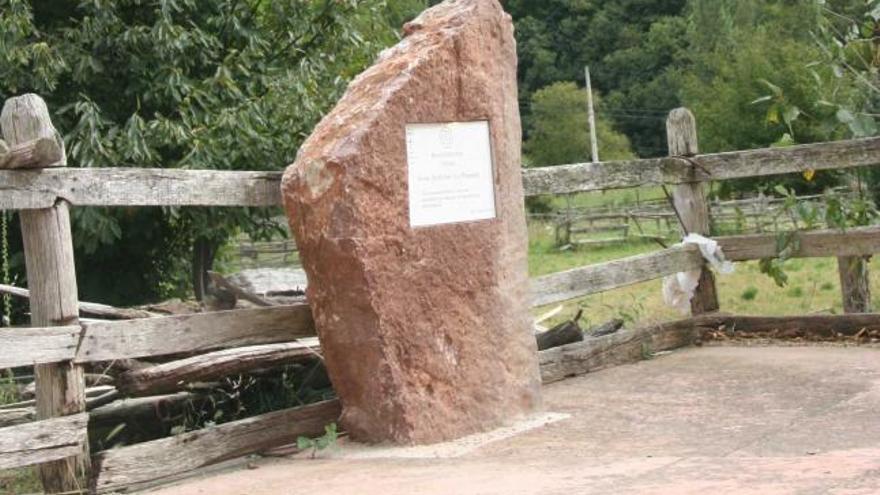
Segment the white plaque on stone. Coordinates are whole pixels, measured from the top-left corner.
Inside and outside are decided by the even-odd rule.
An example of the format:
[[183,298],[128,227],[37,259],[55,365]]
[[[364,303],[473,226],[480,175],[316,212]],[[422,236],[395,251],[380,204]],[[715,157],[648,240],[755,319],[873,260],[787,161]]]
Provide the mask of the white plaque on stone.
[[417,227],[491,219],[496,218],[493,166],[488,121],[423,124],[407,124],[406,129],[406,144],[407,148],[410,227]]

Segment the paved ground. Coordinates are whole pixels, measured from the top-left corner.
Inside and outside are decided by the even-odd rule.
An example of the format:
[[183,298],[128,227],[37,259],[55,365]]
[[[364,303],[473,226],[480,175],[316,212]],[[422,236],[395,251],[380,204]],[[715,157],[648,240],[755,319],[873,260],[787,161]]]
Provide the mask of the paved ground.
[[454,459],[383,459],[355,460],[350,458],[265,460],[252,470],[236,471],[186,482],[157,492],[163,495],[272,495],[294,493],[348,495],[545,494],[549,495],[620,494],[707,494],[880,495],[880,350],[863,348],[806,347],[766,348],[716,347],[684,350],[638,364],[619,367],[544,387],[547,410],[571,414],[569,418],[486,446]]

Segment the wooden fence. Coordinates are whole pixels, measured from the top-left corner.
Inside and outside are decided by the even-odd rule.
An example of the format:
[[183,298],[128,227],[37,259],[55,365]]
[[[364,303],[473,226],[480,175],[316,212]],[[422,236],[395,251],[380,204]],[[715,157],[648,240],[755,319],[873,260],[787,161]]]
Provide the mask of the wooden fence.
[[[59,141],[42,100],[32,95],[7,101],[2,117],[3,134],[16,153],[28,159],[11,160],[1,154],[0,209],[21,210],[34,327],[0,330],[0,368],[34,366],[36,379],[35,420],[0,428],[0,469],[38,464],[46,492],[109,492],[184,473],[200,467],[295,441],[298,436],[318,434],[341,413],[337,400],[262,415],[172,437],[99,452],[89,452],[87,431],[89,416],[83,364],[186,353],[192,356],[135,372],[119,386],[117,393],[132,396],[179,390],[182,383],[207,380],[248,370],[257,355],[281,365],[319,351],[310,310],[306,304],[116,321],[80,321],[68,210],[69,206],[279,206],[281,173],[130,169],[66,169]],[[880,139],[866,139],[774,149],[705,155],[697,154],[693,117],[684,109],[670,115],[669,137],[671,154],[668,158],[560,166],[523,171],[526,194],[566,193],[657,184],[675,184],[674,199],[687,232],[708,233],[708,207],[702,185],[708,181],[815,170],[865,166],[880,162]],[[688,270],[704,270],[693,308],[695,315],[717,309],[714,281],[696,247],[676,246],[656,252],[539,277],[531,281],[535,305],[551,304]],[[880,228],[871,227],[842,231],[801,232],[796,256],[867,256],[880,250]],[[729,258],[739,261],[776,255],[775,235],[747,235],[719,239]],[[541,353],[544,378],[559,377],[558,349]],[[53,152],[34,152],[49,147]]]
[[[551,223],[554,227],[556,245],[578,247],[614,244],[638,240],[663,241],[671,237],[678,237],[681,232],[676,213],[666,198],[639,202],[635,204],[563,208],[553,213],[530,214],[530,219]],[[716,198],[709,202],[711,232],[716,235],[767,233],[798,229],[800,225],[786,208],[787,198],[759,195],[753,197],[723,201]],[[799,206],[808,205],[817,211],[820,218],[824,215],[826,194],[797,196],[796,202]],[[836,197],[844,201],[854,201],[860,194],[841,187],[833,191]],[[606,234],[600,237],[596,234]]]

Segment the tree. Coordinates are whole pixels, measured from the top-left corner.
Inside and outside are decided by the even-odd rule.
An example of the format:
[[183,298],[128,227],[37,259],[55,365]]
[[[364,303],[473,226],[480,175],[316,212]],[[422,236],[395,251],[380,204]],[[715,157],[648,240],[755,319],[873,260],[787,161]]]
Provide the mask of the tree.
[[[396,28],[390,27],[390,16],[406,17],[421,5],[416,0],[389,10],[383,0],[304,0],[266,1],[124,0],[109,2],[98,0],[33,2],[0,0],[0,99],[26,92],[40,93],[56,113],[56,126],[65,133],[71,167],[125,166],[265,170],[279,170],[291,162],[300,143],[353,77],[384,47],[396,40]],[[275,229],[270,209],[97,209],[77,208],[73,219],[82,296],[114,303],[130,303],[181,292],[185,287],[185,258],[191,256],[198,268],[192,282],[198,288],[220,245],[240,230],[256,237],[267,236]],[[113,266],[114,277],[93,271],[94,266]]]
[[[532,95],[531,108],[532,117],[529,137],[524,146],[528,161],[538,166],[545,166],[588,161],[591,155],[589,135],[586,92],[571,82],[558,82],[541,89]],[[600,157],[604,160],[628,159],[634,157],[627,137],[613,130],[611,124],[600,114],[597,118],[597,133]],[[594,102],[599,103],[598,96],[594,96]]]
[[515,20],[520,67],[520,102],[526,129],[531,129],[531,94],[541,88],[558,81],[582,81],[584,65],[590,65],[595,87],[606,95],[605,114],[617,128],[630,138],[636,151],[643,156],[665,155],[664,121],[666,112],[679,105],[677,80],[666,75],[685,50],[685,22],[681,17],[686,0],[611,0],[600,2],[581,0],[553,0],[538,2],[526,0],[511,0],[504,4]]

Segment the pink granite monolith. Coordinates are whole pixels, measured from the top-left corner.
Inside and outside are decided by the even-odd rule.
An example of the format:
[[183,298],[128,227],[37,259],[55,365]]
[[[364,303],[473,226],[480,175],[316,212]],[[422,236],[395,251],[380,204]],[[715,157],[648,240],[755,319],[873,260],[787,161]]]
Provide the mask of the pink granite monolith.
[[516,84],[516,52],[512,22],[496,0],[448,0],[432,8],[404,27],[405,38],[351,83],[344,97],[314,130],[283,177],[285,205],[309,281],[307,290],[330,378],[343,404],[342,424],[356,440],[408,444],[441,442],[499,426],[540,408],[540,382],[535,339],[531,331],[526,254],[527,240],[521,178],[521,133]]

